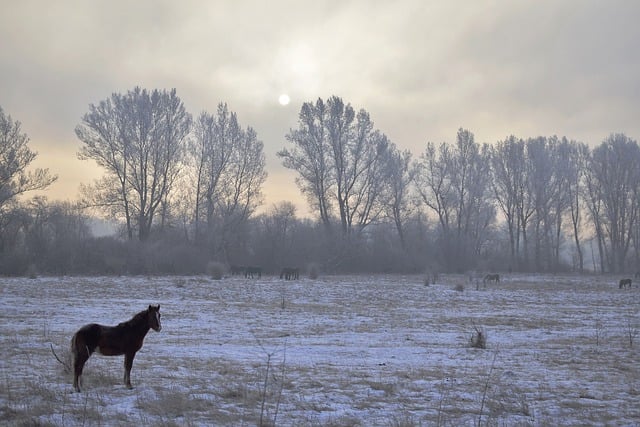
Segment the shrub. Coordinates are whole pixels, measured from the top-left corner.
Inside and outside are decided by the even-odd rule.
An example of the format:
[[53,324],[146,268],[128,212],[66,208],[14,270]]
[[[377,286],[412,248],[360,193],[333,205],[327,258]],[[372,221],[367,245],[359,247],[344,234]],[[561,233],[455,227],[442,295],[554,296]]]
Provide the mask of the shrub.
[[318,265],[314,264],[311,264],[309,267],[309,278],[313,280],[316,280],[319,276],[319,270]]
[[224,264],[214,261],[209,261],[206,267],[206,271],[209,276],[214,280],[220,280],[224,277],[225,268]]

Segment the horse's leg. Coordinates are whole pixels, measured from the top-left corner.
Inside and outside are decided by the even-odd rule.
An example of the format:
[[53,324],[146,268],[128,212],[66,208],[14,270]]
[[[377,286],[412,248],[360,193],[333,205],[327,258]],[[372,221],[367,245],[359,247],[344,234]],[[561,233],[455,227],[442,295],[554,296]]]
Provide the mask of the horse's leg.
[[125,370],[124,371],[124,382],[127,387],[127,388],[131,389],[133,388],[131,384],[130,378],[130,374],[132,367],[133,361],[135,356],[135,352],[131,353],[129,353],[125,354],[124,365]]
[[88,347],[84,344],[84,340],[83,340],[76,335],[72,339],[72,346],[73,368],[74,372],[73,387],[76,392],[80,392],[79,384],[83,369],[84,365],[88,359],[90,355]]

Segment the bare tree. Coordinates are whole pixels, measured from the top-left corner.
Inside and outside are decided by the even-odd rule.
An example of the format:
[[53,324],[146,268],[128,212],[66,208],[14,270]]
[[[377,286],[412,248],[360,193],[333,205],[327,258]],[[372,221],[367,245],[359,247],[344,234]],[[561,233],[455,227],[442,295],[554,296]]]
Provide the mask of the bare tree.
[[584,144],[573,141],[570,141],[563,152],[566,181],[567,201],[568,201],[571,229],[576,251],[578,265],[577,266],[581,273],[584,269],[584,256],[581,241],[581,237],[583,218],[582,212],[584,205],[582,201],[583,188],[584,188],[585,163],[588,157],[589,153],[588,147]]
[[37,157],[37,153],[28,148],[29,137],[21,131],[21,122],[12,120],[10,115],[5,115],[4,110],[0,106],[0,214],[7,204],[14,200],[16,196],[31,191],[44,189],[57,180],[57,176],[50,174],[48,169],[36,169],[31,171],[27,170],[32,161]]
[[332,225],[332,218],[337,216],[340,221],[340,228],[343,236],[349,236],[354,232],[358,233],[381,216],[384,206],[381,202],[382,187],[387,171],[384,160],[390,143],[386,136],[375,129],[368,113],[363,109],[356,113],[349,103],[345,105],[342,99],[334,96],[328,99],[326,103],[320,99],[314,104],[308,103],[303,104],[299,118],[299,128],[288,133],[286,138],[294,146],[290,149],[284,149],[277,153],[283,160],[284,166],[299,173],[296,181],[301,190],[308,198],[312,207],[318,210],[322,222],[329,229]]
[[264,264],[282,268],[286,266],[293,267],[297,266],[302,254],[296,252],[293,247],[294,241],[294,236],[298,222],[296,218],[296,207],[290,202],[282,202],[273,206],[266,214],[262,215],[258,218],[259,225],[263,236],[263,250],[268,257]]
[[621,272],[625,270],[625,262],[629,250],[634,228],[640,212],[640,204],[638,200],[640,192],[640,149],[636,141],[629,138],[623,134],[612,134],[599,146],[592,151],[588,164],[587,184],[589,209],[595,221],[595,227],[598,240],[601,259],[611,272]]
[[298,129],[292,129],[286,136],[287,141],[294,145],[291,149],[284,149],[278,152],[278,156],[282,158],[284,166],[297,172],[296,183],[309,202],[310,206],[318,212],[320,219],[325,228],[330,229],[332,213],[332,188],[335,182],[332,169],[331,148],[329,144],[325,122],[328,116],[327,107],[323,100],[319,98],[315,104],[309,102],[302,105],[299,115]]
[[524,162],[524,140],[511,136],[503,141],[499,141],[492,150],[491,154],[493,195],[505,219],[509,236],[510,250],[510,265],[515,267],[519,264],[520,250],[520,240],[519,211],[521,191],[525,179]]
[[440,226],[444,256],[452,269],[463,270],[471,267],[485,241],[488,228],[494,220],[495,213],[489,193],[490,181],[489,149],[487,145],[481,147],[475,143],[473,134],[467,130],[459,129],[455,145],[451,148],[444,142],[437,152],[435,145],[429,143],[417,166],[415,179],[417,191],[421,202],[437,214]]
[[415,171],[411,163],[412,153],[407,150],[401,152],[396,148],[394,144],[390,144],[387,154],[387,172],[385,182],[384,190],[386,194],[385,198],[386,214],[392,220],[398,235],[403,250],[407,252],[407,246],[405,234],[405,223],[413,212],[410,194],[412,184]]
[[527,155],[528,173],[527,177],[529,193],[532,199],[533,213],[533,229],[534,261],[536,271],[542,271],[549,268],[549,262],[548,257],[551,253],[552,223],[552,212],[554,200],[558,198],[557,172],[554,168],[554,147],[545,136],[527,140]]
[[189,134],[191,118],[174,89],[169,92],[156,90],[150,91],[137,87],[123,95],[114,93],[111,97],[95,105],[91,104],[88,113],[83,116],[81,124],[76,127],[76,134],[83,144],[77,156],[83,160],[92,159],[105,170],[105,175],[92,185],[84,187],[91,205],[104,208],[124,218],[129,239],[133,239],[135,229],[139,240],[144,241],[149,237],[154,220],[160,208],[167,205],[173,185],[178,176],[183,155],[185,138]]
[[448,233],[451,227],[451,223],[450,219],[454,214],[453,210],[454,190],[452,186],[450,175],[452,174],[451,150],[448,144],[442,142],[437,151],[435,144],[429,142],[419,161],[416,165],[415,176],[416,188],[419,200],[424,205],[434,211],[437,216],[440,227],[443,232]]
[[[240,226],[245,223],[261,202],[261,190],[266,177],[263,143],[257,139],[257,133],[250,127],[243,129],[238,122],[236,113],[230,112],[226,104],[219,104],[216,115],[203,112],[196,121],[189,159],[194,178],[195,196],[194,216],[196,239],[205,240],[212,251],[226,257],[227,244]],[[201,224],[203,221],[205,226],[203,231]]]

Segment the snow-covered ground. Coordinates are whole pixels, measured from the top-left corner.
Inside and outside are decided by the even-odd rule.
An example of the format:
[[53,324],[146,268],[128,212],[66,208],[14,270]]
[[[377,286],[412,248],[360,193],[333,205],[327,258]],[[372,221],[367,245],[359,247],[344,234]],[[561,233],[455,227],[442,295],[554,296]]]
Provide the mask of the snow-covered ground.
[[[270,276],[255,280],[232,278],[215,281],[205,277],[131,277],[0,279],[0,425],[259,425],[353,426],[482,425],[640,425],[640,290],[635,283],[631,289],[618,289],[616,277],[505,275],[500,283],[478,289],[463,276],[441,276],[435,285],[425,286],[423,276],[331,276],[287,282]],[[155,303],[161,304],[163,328],[159,333],[150,331],[133,364],[131,391],[123,386],[123,357],[92,356],[85,368],[82,393],[72,393],[71,377],[53,355],[51,345],[60,359],[69,358],[69,339],[81,325],[92,322],[114,325]],[[469,343],[477,328],[487,336],[487,349],[472,348]]]

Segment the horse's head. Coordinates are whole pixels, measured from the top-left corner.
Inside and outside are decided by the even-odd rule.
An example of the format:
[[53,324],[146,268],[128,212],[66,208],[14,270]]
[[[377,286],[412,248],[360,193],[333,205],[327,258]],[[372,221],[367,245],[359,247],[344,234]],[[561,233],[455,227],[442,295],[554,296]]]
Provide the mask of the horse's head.
[[155,306],[149,305],[147,312],[147,320],[150,327],[158,333],[162,328],[160,319],[161,315],[159,311],[160,305]]

